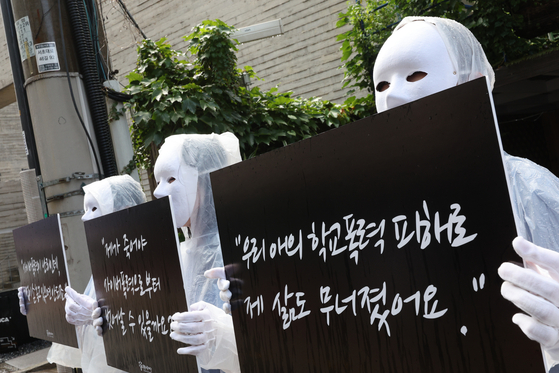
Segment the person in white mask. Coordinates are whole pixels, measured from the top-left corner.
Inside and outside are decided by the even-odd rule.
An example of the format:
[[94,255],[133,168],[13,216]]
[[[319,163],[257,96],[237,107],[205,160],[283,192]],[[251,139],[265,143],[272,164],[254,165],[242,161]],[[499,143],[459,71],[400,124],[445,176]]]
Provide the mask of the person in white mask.
[[231,132],[218,135],[176,135],[166,138],[155,164],[154,173],[158,186],[154,193],[156,199],[171,195],[175,226],[183,229],[185,240],[181,245],[181,254],[183,277],[189,312],[178,312],[172,316],[171,331],[170,338],[190,345],[179,349],[176,353],[195,355],[200,366],[205,369],[219,369],[228,373],[240,372],[237,350],[232,320],[224,311],[216,281],[205,277],[205,272],[216,267],[223,267],[223,261],[209,173],[235,163],[241,160],[238,140]]
[[[77,327],[80,350],[53,343],[46,359],[50,362],[65,366],[80,367],[84,373],[117,373],[122,371],[107,365],[105,351],[102,337],[101,320],[93,283],[93,277],[91,277],[84,293],[80,294],[70,287],[66,287],[65,317],[68,322]],[[84,200],[84,214],[81,221],[91,220],[98,217],[143,203],[147,201],[139,183],[127,175],[106,178],[83,187],[85,193]],[[26,315],[25,302],[23,296],[23,289],[20,288],[20,311]]]
[[[513,320],[529,338],[540,343],[546,353],[546,357],[549,366],[559,361],[559,252],[559,179],[546,169],[526,159],[510,156],[506,152],[503,156],[512,191],[513,208],[521,225],[518,237],[513,241],[514,250],[527,262],[527,269],[505,262],[499,269],[499,275],[504,279],[501,294],[525,312],[514,315]],[[431,17],[407,17],[402,20],[380,50],[373,71],[377,110],[382,112],[483,76],[487,77],[492,88],[496,77],[480,44],[469,30],[459,23],[451,20]]]

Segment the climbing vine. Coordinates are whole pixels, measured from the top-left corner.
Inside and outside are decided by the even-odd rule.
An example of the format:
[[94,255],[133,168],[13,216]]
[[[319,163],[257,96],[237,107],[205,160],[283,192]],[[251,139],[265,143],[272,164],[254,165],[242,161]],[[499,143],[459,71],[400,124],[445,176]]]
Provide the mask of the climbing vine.
[[277,88],[265,91],[257,87],[246,87],[240,83],[242,74],[250,76],[253,80],[259,78],[249,65],[240,70],[237,66],[236,43],[230,36],[235,29],[219,20],[205,21],[193,28],[191,33],[185,37],[188,47],[186,52],[175,50],[163,39],[158,41],[144,40],[138,49],[137,67],[127,76],[129,83],[126,90],[132,97],[127,104],[132,113],[133,123],[131,128],[137,164],[147,169],[153,162],[153,148],[159,147],[168,135],[190,133],[221,133],[227,131],[233,132],[239,139],[243,159],[313,136],[328,129],[337,127],[370,114],[368,106],[355,99],[343,106],[318,98],[293,97],[291,92],[280,93]]

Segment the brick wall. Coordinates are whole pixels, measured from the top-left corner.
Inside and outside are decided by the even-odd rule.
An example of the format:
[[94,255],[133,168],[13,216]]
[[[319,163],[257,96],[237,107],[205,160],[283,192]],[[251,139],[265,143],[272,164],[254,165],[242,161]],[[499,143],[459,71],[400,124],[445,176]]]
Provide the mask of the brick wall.
[[[238,61],[239,68],[250,64],[264,81],[254,82],[263,89],[269,89],[279,84],[280,91],[292,91],[296,94],[306,97],[317,96],[340,103],[345,100],[345,92],[340,89],[344,71],[339,70],[341,54],[339,50],[341,44],[336,41],[336,36],[342,32],[335,27],[339,13],[347,8],[345,0],[318,0],[296,1],[280,0],[262,1],[248,0],[231,2],[222,0],[202,1],[198,0],[190,1],[165,0],[155,1],[127,0],[126,4],[136,21],[148,37],[155,40],[166,37],[174,49],[185,50],[186,44],[181,38],[190,32],[192,27],[204,20],[217,18],[236,27],[242,27],[281,18],[284,28],[284,35],[247,43],[239,46]],[[106,20],[107,35],[114,68],[120,71],[119,80],[126,85],[125,75],[134,68],[136,57],[136,41],[142,40],[139,34],[124,17],[116,2],[109,0],[102,0],[101,4]]]
[[[281,18],[285,33],[280,36],[251,42],[238,46],[238,66],[251,65],[262,80],[253,84],[267,90],[279,84],[279,91],[293,91],[295,96],[300,95],[305,97],[318,96],[341,104],[345,99],[345,91],[341,90],[343,70],[339,69],[341,56],[340,47],[341,43],[336,42],[336,36],[343,32],[335,27],[339,13],[346,10],[347,4],[345,0],[315,0],[299,1],[279,0],[263,1],[247,0],[234,2],[219,0],[206,1],[148,0],[126,0],[125,4],[146,36],[156,41],[165,36],[174,49],[185,51],[187,43],[181,38],[189,33],[192,27],[206,19],[219,19],[233,26],[242,27]],[[114,0],[99,0],[105,21],[113,69],[119,70],[118,79],[124,85],[128,83],[125,75],[135,67],[137,43],[142,40],[140,33],[125,17],[122,10]],[[150,199],[147,175],[145,171],[140,174],[146,195]]]
[[[234,2],[221,0],[204,1],[200,0],[187,1],[177,0],[126,0],[125,3],[139,25],[149,38],[156,39],[166,36],[175,49],[184,50],[186,45],[182,38],[197,24],[206,19],[220,19],[231,25],[242,27],[281,18],[285,32],[282,36],[246,43],[238,47],[239,66],[251,65],[264,81],[255,83],[266,90],[279,84],[281,91],[291,90],[306,97],[317,96],[338,102],[344,101],[344,92],[340,90],[343,71],[339,70],[341,53],[339,49],[340,43],[335,40],[340,31],[335,26],[339,13],[347,8],[346,0],[275,0],[265,1],[247,0]],[[98,0],[101,5],[106,24],[107,35],[114,69],[121,71],[118,77],[122,83],[126,83],[125,75],[134,68],[136,57],[136,43],[143,39],[127,19],[115,0]],[[0,88],[11,82],[11,71],[2,20],[0,21]]]

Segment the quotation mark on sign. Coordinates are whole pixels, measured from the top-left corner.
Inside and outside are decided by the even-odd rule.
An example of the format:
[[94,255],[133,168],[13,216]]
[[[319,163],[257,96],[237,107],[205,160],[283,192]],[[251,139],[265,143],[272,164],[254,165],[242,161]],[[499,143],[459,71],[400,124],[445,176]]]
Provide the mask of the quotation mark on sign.
[[241,235],[238,235],[238,237],[235,237],[235,245],[238,246],[240,245],[241,241]]
[[[478,280],[475,276],[472,281],[473,288],[475,292],[484,288],[485,284],[485,276],[483,273],[479,276]],[[460,331],[465,337],[468,331],[468,330],[466,326],[462,326],[460,330]]]
[[[486,275],[482,274],[481,275],[479,278],[479,290],[483,289],[485,284],[485,276]],[[473,288],[476,293],[478,290],[478,281],[474,276],[473,281]]]

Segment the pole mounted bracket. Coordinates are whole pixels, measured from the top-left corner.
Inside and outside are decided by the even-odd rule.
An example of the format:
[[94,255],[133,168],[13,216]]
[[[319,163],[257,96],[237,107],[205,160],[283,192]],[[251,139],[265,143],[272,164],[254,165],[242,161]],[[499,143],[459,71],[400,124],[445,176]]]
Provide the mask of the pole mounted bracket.
[[83,172],[75,172],[70,176],[69,176],[49,181],[43,182],[42,183],[39,179],[38,181],[39,183],[39,187],[42,189],[58,184],[70,182],[72,180],[79,180],[96,179],[98,180],[100,176],[98,173],[92,174],[86,174]]
[[80,210],[76,210],[59,213],[60,217],[61,218],[65,218],[80,215],[80,216],[84,214],[86,212],[82,209]]
[[60,194],[49,196],[51,197],[46,198],[46,202],[48,203],[56,200],[60,200],[65,198],[77,195],[83,195],[85,194],[83,190],[84,189],[80,189],[76,190]]

